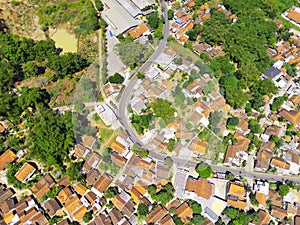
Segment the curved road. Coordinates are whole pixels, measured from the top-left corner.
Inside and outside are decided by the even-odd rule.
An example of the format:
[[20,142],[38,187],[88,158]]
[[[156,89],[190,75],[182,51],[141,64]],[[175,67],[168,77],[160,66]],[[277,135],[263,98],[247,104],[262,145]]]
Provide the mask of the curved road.
[[[118,112],[118,116],[119,120],[125,129],[128,133],[133,142],[138,144],[144,149],[149,149],[149,156],[157,160],[164,161],[166,156],[155,152],[147,147],[140,139],[134,130],[129,123],[127,113],[127,109],[129,97],[131,96],[132,91],[138,79],[135,75],[130,81],[126,87],[122,95],[119,103]],[[296,183],[300,184],[300,177],[286,175],[282,176],[274,174],[254,172],[252,171],[247,171],[243,169],[231,167],[226,167],[222,165],[217,165],[211,164],[209,161],[203,160],[211,166],[214,172],[219,172],[223,173],[227,171],[231,172],[236,176],[241,176],[246,178],[255,179],[261,179],[266,180],[272,182],[279,181],[290,180]],[[169,33],[169,23],[167,13],[168,10],[165,4],[165,1],[161,1],[161,3],[164,7],[164,16],[165,20],[164,29],[164,35],[163,39],[158,47],[151,57],[143,64],[139,71],[143,73],[151,66],[154,61],[163,51],[166,46]],[[187,167],[194,168],[198,163],[194,161],[177,157],[171,157],[174,163],[181,167]]]

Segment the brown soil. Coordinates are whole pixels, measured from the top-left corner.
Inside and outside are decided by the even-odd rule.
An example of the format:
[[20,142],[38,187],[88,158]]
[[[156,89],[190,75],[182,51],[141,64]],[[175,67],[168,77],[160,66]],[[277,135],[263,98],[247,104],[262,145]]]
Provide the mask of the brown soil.
[[31,38],[35,40],[40,40],[46,38],[45,34],[41,29],[41,27],[38,22],[38,17],[35,12],[37,6],[31,5],[28,0],[18,1],[20,5],[14,5],[7,0],[0,0],[0,19],[3,19],[8,27],[10,32],[24,37]]

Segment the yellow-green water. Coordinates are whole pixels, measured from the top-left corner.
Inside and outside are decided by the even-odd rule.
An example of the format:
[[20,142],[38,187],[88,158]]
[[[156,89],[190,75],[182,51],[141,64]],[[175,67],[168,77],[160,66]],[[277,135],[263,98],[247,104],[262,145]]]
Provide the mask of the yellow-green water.
[[63,53],[70,52],[77,52],[77,40],[76,36],[69,33],[68,33],[66,29],[62,28],[63,29],[58,29],[53,35],[51,38],[55,41],[55,44],[57,48],[61,48],[63,49]]

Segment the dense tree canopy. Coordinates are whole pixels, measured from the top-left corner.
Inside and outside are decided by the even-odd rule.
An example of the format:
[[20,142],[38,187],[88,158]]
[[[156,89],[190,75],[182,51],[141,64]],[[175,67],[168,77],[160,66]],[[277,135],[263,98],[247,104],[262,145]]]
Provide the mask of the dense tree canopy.
[[65,159],[68,155],[69,150],[74,146],[74,139],[72,125],[72,117],[71,113],[59,114],[54,113],[51,109],[47,109],[41,111],[39,116],[33,118],[32,122],[32,126],[30,130],[29,135],[28,143],[30,146],[28,150],[31,157],[43,163],[48,167],[52,166],[61,167]]

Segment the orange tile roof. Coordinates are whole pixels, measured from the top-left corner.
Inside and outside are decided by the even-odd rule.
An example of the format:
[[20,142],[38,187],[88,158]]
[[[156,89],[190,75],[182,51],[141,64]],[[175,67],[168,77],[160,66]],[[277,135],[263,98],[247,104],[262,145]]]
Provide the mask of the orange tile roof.
[[135,203],[138,203],[142,197],[140,192],[134,187],[133,187],[129,189],[128,192],[131,196],[131,197]]
[[83,217],[88,211],[86,207],[84,206],[81,207],[77,210],[75,211],[73,215],[75,219],[79,222],[82,222]]
[[122,154],[124,152],[125,148],[125,146],[120,143],[121,142],[115,141],[111,144],[111,148],[116,151],[120,154]]
[[[206,3],[202,5],[199,7],[203,10],[208,10],[209,9],[209,5]],[[221,8],[221,10],[222,10],[222,9]]]
[[84,186],[81,184],[77,184],[74,189],[75,189],[75,192],[80,195],[83,196],[84,194],[88,189]]
[[212,195],[213,184],[209,183],[207,179],[200,179],[196,180],[192,179],[188,178],[190,179],[187,179],[186,186],[185,188],[187,191],[194,192],[200,197],[207,199],[210,199]]
[[149,31],[149,29],[146,24],[143,23],[139,25],[135,28],[133,28],[130,32],[129,30],[129,35],[134,39],[138,38],[139,37],[145,33],[145,32]]
[[103,193],[108,187],[112,181],[112,179],[106,174],[102,174],[99,179],[94,185],[93,187],[99,191],[101,193]]
[[70,188],[68,187],[66,187],[62,189],[58,194],[58,199],[62,205],[63,204],[64,204],[71,195],[73,195],[73,194]]
[[298,95],[294,95],[288,100],[290,101],[295,105],[299,105],[300,101],[300,96]]
[[230,14],[230,19],[232,19],[233,20],[237,18],[238,17],[234,14],[232,14],[231,16]]
[[230,183],[230,185],[229,189],[228,194],[238,197],[240,199],[244,199],[243,196],[245,192],[245,191],[244,187],[234,183]]
[[296,12],[292,7],[289,11],[288,15],[287,16],[288,18],[296,22],[296,23],[300,23],[300,14]]
[[258,212],[259,218],[260,216],[260,221],[258,222],[252,222],[256,225],[268,225],[271,219],[270,215],[265,211],[264,211],[260,209]]
[[14,218],[14,214],[13,211],[10,212],[4,215],[4,220],[6,224],[10,224],[11,223],[13,218]]
[[81,207],[82,203],[78,197],[79,196],[73,195],[69,197],[65,203],[65,208],[70,215],[73,211],[75,211],[80,205]]
[[83,145],[87,147],[92,147],[96,140],[94,137],[90,136],[84,136],[83,139]]
[[195,2],[193,1],[189,2],[187,5],[190,7],[191,7],[195,6]]
[[278,54],[272,58],[277,61],[282,59],[283,57],[279,54]]
[[4,126],[0,123],[0,133],[4,132],[5,130]]
[[287,171],[290,167],[290,164],[282,159],[278,157],[273,157],[271,161],[271,165],[275,167],[280,167],[278,168],[287,169]]
[[29,176],[36,170],[31,164],[27,163],[25,163],[19,170],[16,174],[15,176],[18,180],[22,182],[26,180],[28,177]]
[[203,21],[204,20],[211,18],[211,14],[209,13],[205,14],[202,16]]
[[16,154],[12,151],[10,150],[6,150],[0,157],[0,171],[2,171],[6,169],[8,163],[10,163],[16,160],[17,158]]
[[188,202],[185,202],[179,206],[176,210],[175,214],[185,223],[187,223],[193,216],[193,211],[191,207],[186,203]]
[[120,195],[115,195],[113,199],[112,200],[113,205],[116,206],[117,209],[122,210],[122,209],[126,203],[123,198],[120,197]]
[[266,202],[267,198],[268,197],[264,194],[259,192],[256,192],[256,199],[259,203],[260,204],[264,206],[267,206]]
[[227,199],[227,202],[228,206],[233,206],[231,207],[237,208],[241,210],[244,210],[246,207],[248,203],[245,201],[238,200],[236,201],[231,199]]
[[156,209],[149,213],[149,214],[146,220],[147,224],[151,224],[151,223],[155,224],[163,218],[168,212],[165,208],[160,205],[156,208]]
[[133,186],[143,195],[145,195],[146,191],[147,193],[148,186],[149,185],[147,185],[140,180]]
[[206,153],[206,149],[208,145],[208,142],[200,139],[198,138],[197,138],[193,140],[190,146],[190,149],[193,151],[195,151],[201,154],[205,154]]

